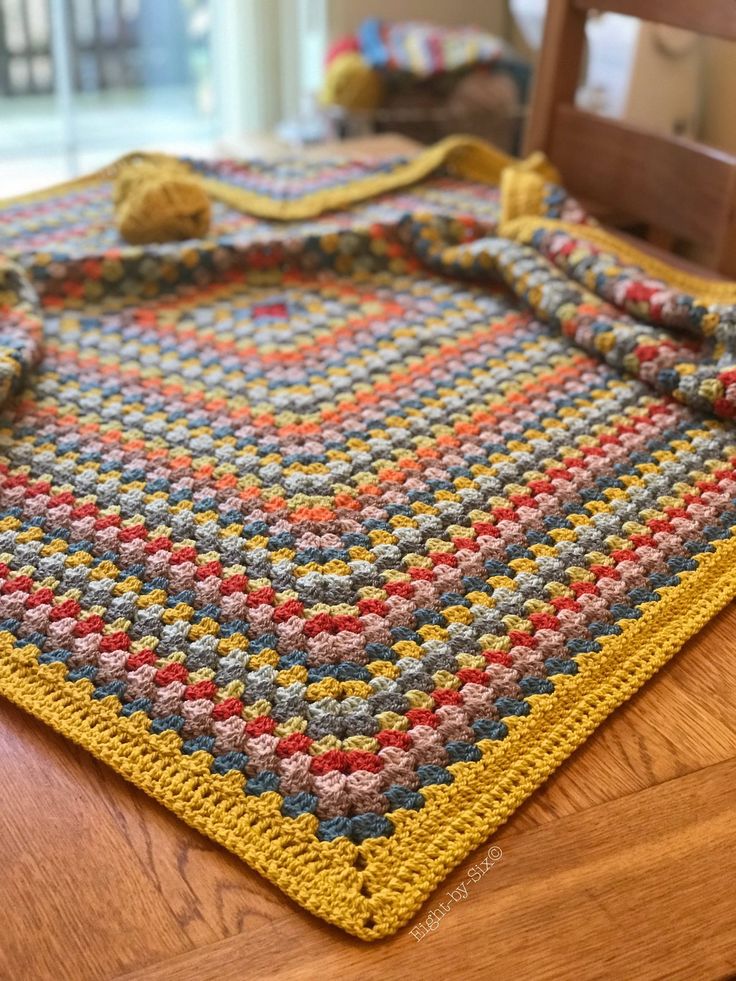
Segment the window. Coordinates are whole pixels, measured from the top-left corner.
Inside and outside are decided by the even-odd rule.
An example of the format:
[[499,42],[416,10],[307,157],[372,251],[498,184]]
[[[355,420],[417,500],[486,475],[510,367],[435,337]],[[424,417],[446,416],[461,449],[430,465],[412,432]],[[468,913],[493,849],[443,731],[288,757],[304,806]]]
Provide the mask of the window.
[[94,168],[134,145],[189,150],[212,142],[217,126],[214,103],[211,43],[212,0],[0,0],[0,169],[4,193],[12,193],[15,185],[28,178],[29,166],[37,186]]

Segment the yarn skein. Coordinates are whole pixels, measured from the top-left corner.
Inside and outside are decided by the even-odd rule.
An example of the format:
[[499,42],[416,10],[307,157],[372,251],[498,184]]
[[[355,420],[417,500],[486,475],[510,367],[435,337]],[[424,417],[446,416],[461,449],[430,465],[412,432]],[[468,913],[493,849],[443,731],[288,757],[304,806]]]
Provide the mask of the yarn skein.
[[116,176],[113,191],[116,224],[123,238],[131,244],[148,244],[204,237],[208,232],[211,218],[211,207],[208,194],[197,177],[175,160],[154,161],[143,158],[136,158],[122,164]]

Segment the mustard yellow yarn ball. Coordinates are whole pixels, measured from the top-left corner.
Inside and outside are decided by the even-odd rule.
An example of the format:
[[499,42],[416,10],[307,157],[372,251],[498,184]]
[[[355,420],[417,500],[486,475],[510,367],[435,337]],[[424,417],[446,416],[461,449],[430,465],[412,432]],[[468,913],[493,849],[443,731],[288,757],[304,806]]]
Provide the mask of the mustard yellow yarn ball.
[[355,52],[347,52],[336,57],[327,68],[322,94],[322,100],[325,104],[340,106],[350,111],[372,111],[382,104],[384,96],[384,84],[381,75],[370,66],[361,55]]
[[148,161],[144,159],[129,162],[121,167],[113,189],[116,223],[123,238],[131,244],[145,244],[204,237],[209,229],[211,210],[208,194],[197,177],[176,160]]

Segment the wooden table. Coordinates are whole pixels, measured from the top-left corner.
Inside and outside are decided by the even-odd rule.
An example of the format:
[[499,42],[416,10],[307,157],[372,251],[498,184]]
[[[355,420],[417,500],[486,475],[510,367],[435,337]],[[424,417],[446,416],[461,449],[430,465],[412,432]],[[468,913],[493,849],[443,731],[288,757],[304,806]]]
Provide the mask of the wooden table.
[[[143,981],[242,981],[246,979],[416,978],[625,979],[713,979],[736,973],[736,685],[731,680],[736,662],[736,609],[729,607],[615,715],[494,836],[504,856],[429,936],[417,941],[410,925],[388,941],[366,945],[308,915],[231,855],[191,829],[91,757],[7,703],[0,701],[1,814],[0,821],[0,978],[10,981],[98,981],[111,978]],[[479,856],[469,858],[429,900],[423,917],[458,883]]]

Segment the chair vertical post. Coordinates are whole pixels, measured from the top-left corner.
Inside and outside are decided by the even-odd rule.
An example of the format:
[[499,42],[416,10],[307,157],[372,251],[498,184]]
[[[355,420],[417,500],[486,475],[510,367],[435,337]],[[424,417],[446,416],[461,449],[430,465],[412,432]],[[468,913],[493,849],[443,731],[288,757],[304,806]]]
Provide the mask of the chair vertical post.
[[555,111],[559,104],[573,104],[579,80],[585,42],[585,29],[587,12],[574,6],[571,0],[549,0],[542,46],[536,71],[531,111],[526,130],[524,144],[525,154],[537,150],[548,151]]
[[717,245],[714,265],[717,271],[723,275],[736,280],[736,166],[731,173],[729,192],[725,197],[724,206],[724,221]]

